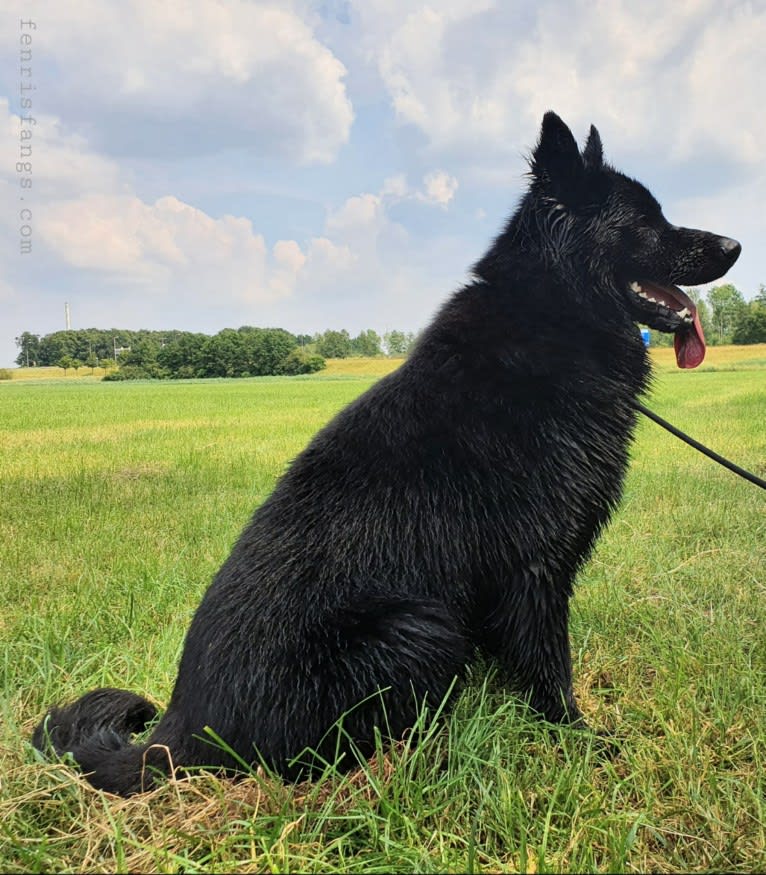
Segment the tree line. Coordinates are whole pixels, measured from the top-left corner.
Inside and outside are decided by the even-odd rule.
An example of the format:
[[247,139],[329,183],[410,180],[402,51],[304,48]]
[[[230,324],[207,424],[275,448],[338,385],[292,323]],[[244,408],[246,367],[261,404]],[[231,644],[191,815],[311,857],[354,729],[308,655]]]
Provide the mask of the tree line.
[[[695,302],[708,345],[734,344],[739,345],[766,343],[766,286],[761,283],[758,294],[749,302],[745,300],[743,295],[733,284],[724,284],[710,288],[705,297],[696,289],[689,290],[689,295]],[[672,345],[673,336],[653,331],[651,335],[652,342],[659,346]]]
[[314,335],[294,335],[284,329],[244,326],[237,329],[225,329],[212,336],[195,332],[103,329],[64,330],[41,336],[25,331],[15,340],[19,351],[15,364],[23,367],[56,366],[65,370],[100,367],[110,372],[106,379],[159,378],[236,377],[309,373],[325,368],[325,359],[355,356],[402,356],[407,354],[414,342],[414,334],[392,330],[381,336],[369,328],[353,338],[347,331],[330,330]]
[[[225,329],[212,336],[201,333],[170,331],[85,329],[60,331],[41,336],[25,331],[15,340],[19,351],[15,364],[23,367],[56,366],[66,369],[86,367],[93,371],[98,367],[108,370],[112,379],[147,378],[237,377],[308,373],[322,369],[327,358],[394,356],[407,356],[416,339],[414,333],[394,330],[380,336],[370,328],[353,337],[345,330],[330,330],[312,335],[295,335],[283,329],[245,326],[236,329]],[[696,304],[708,345],[766,343],[766,287],[762,284],[756,297],[748,302],[734,285],[725,284],[710,288],[705,296],[693,288],[689,293]],[[672,335],[652,331],[651,342],[657,346],[672,345]]]

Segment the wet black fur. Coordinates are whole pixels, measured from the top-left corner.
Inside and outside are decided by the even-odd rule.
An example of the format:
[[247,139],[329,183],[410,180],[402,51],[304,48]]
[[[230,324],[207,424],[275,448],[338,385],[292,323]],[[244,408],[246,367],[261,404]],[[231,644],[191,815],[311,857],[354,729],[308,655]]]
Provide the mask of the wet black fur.
[[[632,403],[647,387],[650,364],[636,324],[638,317],[668,331],[678,327],[676,318],[640,311],[626,287],[634,280],[695,284],[720,277],[738,256],[738,244],[712,234],[670,226],[649,191],[604,163],[599,135],[593,127],[581,154],[566,124],[548,112],[531,162],[530,187],[500,236],[474,268],[474,280],[447,300],[404,365],[357,399],[316,435],[255,514],[204,597],[189,629],[171,702],[146,744],[130,745],[130,736],[155,714],[150,703],[125,691],[97,690],[67,707],[53,710],[35,732],[34,744],[45,747],[45,725],[56,752],[70,751],[95,786],[121,794],[136,793],[153,781],[149,766],[233,766],[233,759],[202,739],[208,725],[247,763],[262,760],[289,778],[305,773],[290,761],[310,747],[329,760],[344,753],[341,765],[353,765],[347,737],[365,754],[370,752],[376,726],[395,739],[412,725],[421,702],[439,703],[478,650],[496,659],[512,684],[550,722],[582,719],[573,695],[568,636],[568,609],[575,576],[620,498],[635,416]],[[327,731],[344,712],[344,737]]]

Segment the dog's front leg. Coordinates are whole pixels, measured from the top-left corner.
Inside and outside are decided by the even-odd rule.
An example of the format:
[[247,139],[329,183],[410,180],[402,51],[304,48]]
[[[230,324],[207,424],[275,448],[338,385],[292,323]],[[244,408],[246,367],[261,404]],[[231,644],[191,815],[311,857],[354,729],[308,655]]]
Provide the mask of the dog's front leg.
[[556,581],[534,569],[516,579],[489,617],[485,626],[485,647],[502,665],[517,690],[527,698],[531,707],[550,722],[586,725],[574,697],[568,629],[570,584]]

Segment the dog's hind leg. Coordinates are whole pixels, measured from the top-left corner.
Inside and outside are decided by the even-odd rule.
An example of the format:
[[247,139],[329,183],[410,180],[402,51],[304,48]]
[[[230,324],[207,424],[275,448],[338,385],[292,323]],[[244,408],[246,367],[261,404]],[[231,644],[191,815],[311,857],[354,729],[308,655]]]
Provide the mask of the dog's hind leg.
[[[408,598],[386,597],[372,599],[334,615],[326,630],[307,643],[301,656],[281,667],[273,689],[291,689],[289,700],[283,701],[270,696],[273,706],[260,749],[265,758],[289,777],[316,771],[316,763],[311,764],[312,755],[298,757],[305,766],[285,767],[288,760],[308,748],[318,753],[321,761],[338,762],[341,769],[353,767],[360,753],[364,758],[374,753],[376,730],[385,740],[396,741],[417,723],[424,703],[432,714],[443,702],[463,673],[473,647],[447,610],[440,603]],[[340,717],[340,733],[332,727]]]

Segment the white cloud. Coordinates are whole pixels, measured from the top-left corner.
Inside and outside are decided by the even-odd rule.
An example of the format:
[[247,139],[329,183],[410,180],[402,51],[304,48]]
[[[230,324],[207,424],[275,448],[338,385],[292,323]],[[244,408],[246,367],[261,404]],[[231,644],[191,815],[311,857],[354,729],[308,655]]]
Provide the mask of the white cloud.
[[362,233],[368,228],[381,227],[386,221],[382,199],[379,195],[365,193],[360,195],[348,198],[342,206],[328,217],[327,224],[327,232],[343,235]]
[[424,176],[424,191],[418,194],[420,198],[428,203],[436,204],[445,208],[454,197],[458,187],[458,183],[457,179],[443,171],[434,171]]
[[761,160],[766,122],[756,84],[764,74],[763,47],[766,37],[766,6],[732,0],[681,0],[673,4],[652,0],[637,5],[627,0],[582,0],[566,4],[552,0],[532,5],[444,3],[385,14],[385,4],[375,4],[373,13],[360,4],[359,15],[378,26],[379,44],[368,43],[367,52],[375,61],[399,121],[418,127],[428,138],[432,148],[457,150],[468,160],[487,161],[487,154],[517,154],[522,145],[530,145],[543,111],[553,108],[583,135],[592,121],[611,131],[609,147],[622,153],[628,148],[659,151],[681,161],[710,145],[742,162],[753,164]]
[[0,96],[0,148],[3,159],[0,175],[8,179],[19,157],[21,129],[32,132],[32,136],[27,143],[32,153],[34,194],[47,198],[55,198],[76,191],[89,191],[95,192],[118,189],[120,174],[117,163],[93,152],[82,135],[66,131],[57,117],[35,111],[22,126],[20,115],[10,112],[9,99]]
[[262,235],[255,233],[249,220],[231,216],[215,219],[172,196],[162,197],[152,204],[145,203],[133,195],[93,195],[50,203],[38,225],[39,238],[65,263],[77,269],[102,272],[125,285],[144,284],[153,297],[171,294],[183,294],[187,300],[218,293],[223,286],[232,295],[245,299],[266,300],[288,292],[283,275],[293,267],[285,257],[285,243],[278,244],[270,258]]
[[405,174],[400,174],[385,179],[380,195],[384,200],[399,201],[404,199],[408,196],[409,190]]
[[358,259],[349,246],[342,243],[335,243],[326,237],[316,237],[311,239],[306,258],[306,263],[311,272],[311,277],[334,277],[343,272],[347,271]]
[[[42,63],[55,65],[56,77],[46,83],[47,104],[68,122],[82,124],[120,150],[131,136],[147,153],[164,152],[170,144],[175,154],[249,145],[258,153],[285,156],[307,163],[332,161],[348,137],[354,116],[344,83],[346,68],[314,35],[309,25],[285,3],[205,0],[135,0],[119,3],[84,0],[73,3],[42,0],[35,4],[34,58],[38,75]],[[1,53],[17,45],[17,18],[6,18]],[[99,114],[111,120],[111,126],[92,123]]]
[[[138,196],[116,162],[94,152],[83,138],[66,133],[57,118],[40,114],[36,122],[34,159],[35,243],[37,257],[50,264],[52,275],[78,276],[81,296],[97,288],[103,303],[111,296],[116,303],[128,291],[134,306],[145,313],[182,300],[189,310],[213,300],[239,301],[244,310],[297,296],[313,299],[347,288],[403,287],[401,259],[394,256],[395,250],[407,246],[408,232],[388,215],[388,207],[407,199],[445,207],[453,196],[458,182],[441,170],[426,175],[423,190],[409,188],[404,174],[385,179],[378,194],[364,193],[350,197],[327,215],[324,229],[304,242],[282,238],[270,246],[248,218],[230,215],[213,216],[175,196],[167,194],[149,203]],[[19,119],[0,103],[3,154],[10,155],[18,141]],[[14,183],[12,161],[6,161],[0,171],[0,183],[10,192]]]
[[375,214],[383,210],[388,205],[412,200],[431,205],[436,205],[446,208],[453,199],[459,186],[458,179],[442,170],[433,170],[423,175],[422,188],[414,189],[410,187],[405,174],[399,174],[385,179],[378,195],[365,194],[357,198],[353,198],[346,202],[341,213],[335,215],[331,218],[331,222],[369,222]]
[[[42,114],[37,116],[31,165],[33,184],[27,199],[34,208],[34,241],[36,262],[49,265],[52,286],[57,275],[80,276],[83,295],[89,287],[100,287],[103,297],[117,297],[130,288],[137,304],[149,312],[159,298],[183,300],[189,305],[222,294],[245,303],[263,303],[292,295],[299,277],[316,268],[325,276],[334,269],[345,269],[352,260],[348,247],[323,238],[309,241],[305,254],[295,240],[278,240],[270,250],[262,234],[254,230],[250,219],[228,215],[214,217],[170,194],[148,203],[136,195],[117,163],[94,152],[82,137],[65,133],[58,119]],[[13,155],[18,152],[19,117],[9,112],[7,101],[0,101],[0,153],[5,157],[0,168],[0,184],[9,204],[18,199],[18,182]],[[21,273],[12,278],[14,262],[9,256],[5,275],[0,275],[3,288],[18,288],[23,281]],[[0,220],[6,244],[14,234],[15,213],[3,210]]]
[[727,5],[704,29],[687,66],[687,97],[693,113],[693,125],[679,125],[679,147],[683,154],[689,154],[699,147],[700,139],[711,139],[723,149],[729,148],[744,161],[754,166],[762,164],[766,137],[766,118],[763,111],[754,111],[757,104],[762,106],[763,96],[760,90],[764,81],[764,46],[766,42],[766,4],[762,3]]

